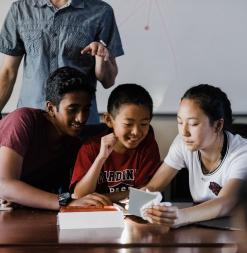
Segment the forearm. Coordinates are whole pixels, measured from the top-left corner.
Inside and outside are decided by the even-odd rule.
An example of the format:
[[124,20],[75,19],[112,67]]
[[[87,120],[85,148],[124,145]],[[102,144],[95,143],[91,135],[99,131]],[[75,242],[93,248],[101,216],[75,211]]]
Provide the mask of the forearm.
[[75,196],[78,198],[82,197],[90,193],[96,192],[95,191],[96,187],[99,176],[103,165],[105,161],[105,158],[102,158],[98,156],[86,174],[76,185],[74,191]]
[[229,215],[231,211],[236,204],[237,200],[236,194],[240,183],[240,179],[230,179],[224,186],[219,193],[219,194],[217,198],[206,201],[198,205],[188,208],[182,209],[182,217],[184,217],[184,220],[187,224],[199,221],[207,220],[215,218],[224,216]]
[[30,207],[38,208],[55,210],[59,210],[59,206],[58,199],[57,195],[38,189],[18,180],[10,179],[2,179],[0,182],[0,198],[1,198],[10,202],[13,202],[22,205]]
[[182,215],[181,216],[181,220],[178,222],[182,225],[190,224],[193,223],[205,220],[208,220],[229,215],[236,203],[236,200],[233,198],[228,197],[230,196],[224,196],[226,197],[221,197],[207,201],[198,205],[186,208],[180,210]]
[[13,89],[16,78],[15,77],[10,75],[9,72],[5,71],[7,72],[0,71],[0,111],[2,111],[2,110],[6,104],[10,97]]
[[170,167],[169,167],[164,163],[163,163],[145,187],[146,188],[151,191],[163,191],[168,184],[169,186],[169,184],[173,178],[174,178],[178,171]]
[[96,59],[95,73],[97,80],[99,80],[101,82],[104,88],[109,88],[114,85],[116,76],[117,76],[118,70],[116,62],[114,58],[109,58],[109,60],[105,61],[102,57],[96,56],[95,55]]
[[170,183],[165,181],[167,180],[161,180],[160,178],[156,177],[154,178],[153,178],[149,181],[147,185],[143,187],[144,190],[148,189],[148,190],[153,192],[154,191],[162,191],[166,188],[165,187]]

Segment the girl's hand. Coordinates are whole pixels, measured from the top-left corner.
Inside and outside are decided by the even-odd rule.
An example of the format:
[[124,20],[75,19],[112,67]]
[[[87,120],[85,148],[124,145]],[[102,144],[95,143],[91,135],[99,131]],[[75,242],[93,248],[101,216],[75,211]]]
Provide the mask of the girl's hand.
[[169,227],[176,228],[186,224],[184,220],[186,220],[184,218],[183,209],[178,209],[178,207],[176,206],[166,206],[156,205],[151,208],[147,209],[146,210],[145,214],[147,218],[147,219],[150,223],[159,224],[164,224]]
[[114,147],[117,141],[117,139],[113,133],[107,135],[102,137],[101,140],[101,145],[99,155],[102,158],[107,159],[113,150]]

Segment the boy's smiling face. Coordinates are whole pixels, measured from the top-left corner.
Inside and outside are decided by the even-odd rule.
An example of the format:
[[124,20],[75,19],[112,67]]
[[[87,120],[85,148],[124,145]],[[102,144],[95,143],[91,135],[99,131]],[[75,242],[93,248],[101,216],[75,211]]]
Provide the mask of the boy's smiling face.
[[114,118],[110,115],[111,126],[113,129],[114,133],[118,140],[114,148],[115,152],[124,153],[128,149],[135,149],[143,140],[147,136],[149,129],[151,119],[150,116],[150,112],[148,108],[144,106],[140,105],[132,104],[123,104],[119,109]]
[[48,111],[50,115],[55,126],[59,134],[64,135],[76,136],[80,133],[88,118],[91,102],[91,98],[89,94],[82,91],[78,92],[74,92],[66,93],[63,97],[59,104],[59,109],[49,101],[48,107]]

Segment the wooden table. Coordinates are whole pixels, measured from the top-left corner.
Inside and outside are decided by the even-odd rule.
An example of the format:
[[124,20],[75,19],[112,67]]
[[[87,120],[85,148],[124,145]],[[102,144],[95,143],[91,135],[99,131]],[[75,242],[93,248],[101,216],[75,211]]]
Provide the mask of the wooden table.
[[110,248],[112,247],[93,247],[87,248],[80,246],[69,247],[65,246],[39,246],[35,247],[33,246],[29,247],[29,246],[23,247],[0,247],[0,253],[50,253],[48,252],[55,253],[147,253],[204,253],[236,253],[238,248],[227,246],[214,248],[210,247],[168,247],[164,248],[158,247],[143,247],[127,248],[121,247],[123,248],[116,247]]
[[170,230],[166,227],[160,225],[148,224],[142,220],[134,217],[129,217],[125,219],[125,225],[123,229],[118,228],[106,229],[63,230],[59,230],[59,228],[56,224],[56,212],[48,211],[24,209],[10,211],[0,211],[0,253],[34,252],[37,253],[47,251],[58,253],[69,252],[73,253],[82,252],[105,252],[109,253],[118,252],[124,253],[133,252],[151,252],[155,253],[164,252],[164,248],[166,253],[173,252],[179,253],[196,252],[200,253],[209,252],[227,252],[231,253],[236,252],[235,237],[233,231],[204,228],[196,226],[189,226]]

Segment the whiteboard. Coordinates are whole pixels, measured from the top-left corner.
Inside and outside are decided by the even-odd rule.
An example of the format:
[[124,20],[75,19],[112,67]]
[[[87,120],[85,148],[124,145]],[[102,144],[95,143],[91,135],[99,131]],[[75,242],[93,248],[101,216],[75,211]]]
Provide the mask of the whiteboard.
[[[123,44],[125,55],[117,58],[119,72],[115,85],[129,82],[143,85],[152,95],[154,102],[154,112],[158,114],[172,114],[177,112],[179,99],[188,88],[199,83],[208,83],[220,87],[227,93],[232,105],[233,113],[238,114],[247,114],[247,103],[245,97],[247,93],[247,0],[241,0],[114,0],[105,0],[112,6],[114,10]],[[112,88],[106,90],[98,83],[97,97],[99,113],[106,110],[107,99]],[[11,98],[3,111],[12,111],[16,106],[20,85],[20,77],[19,77]],[[0,18],[1,25],[12,0],[1,1]]]
[[[208,83],[220,87],[227,93],[232,105],[233,113],[238,114],[247,114],[247,104],[246,100],[247,90],[247,1],[243,0],[123,0],[106,0],[114,9],[125,51],[125,55],[118,58],[119,72],[116,83],[135,82],[144,86],[152,95],[154,102],[154,112],[164,114],[176,113],[178,106],[179,99],[188,88],[199,83]],[[105,91],[98,85],[98,106],[100,111],[105,111],[108,91]]]

